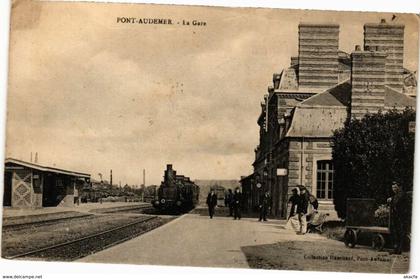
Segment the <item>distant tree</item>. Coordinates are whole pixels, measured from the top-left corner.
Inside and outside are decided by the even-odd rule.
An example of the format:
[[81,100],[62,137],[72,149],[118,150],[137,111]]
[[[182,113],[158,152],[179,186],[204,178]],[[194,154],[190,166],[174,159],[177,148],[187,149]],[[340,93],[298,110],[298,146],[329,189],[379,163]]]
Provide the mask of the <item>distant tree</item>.
[[414,151],[415,138],[413,133],[409,133],[409,121],[415,121],[415,111],[406,108],[403,112],[392,110],[386,113],[369,114],[360,120],[354,119],[348,120],[342,129],[335,131],[333,137],[333,145],[334,185],[334,200],[335,208],[340,218],[346,218],[346,198],[375,198],[378,204],[385,203],[391,192],[390,186],[393,180],[397,181],[405,191],[412,191],[413,185]]

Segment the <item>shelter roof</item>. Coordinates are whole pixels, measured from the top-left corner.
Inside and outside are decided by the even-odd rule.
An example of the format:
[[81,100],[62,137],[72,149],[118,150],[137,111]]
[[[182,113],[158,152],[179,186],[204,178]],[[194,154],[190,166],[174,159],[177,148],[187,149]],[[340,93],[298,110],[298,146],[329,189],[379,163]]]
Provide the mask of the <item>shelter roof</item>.
[[37,170],[45,172],[50,172],[54,173],[67,175],[82,178],[90,178],[90,174],[78,172],[67,170],[56,168],[44,166],[37,164],[16,159],[12,158],[6,158],[5,163],[8,164],[8,163],[17,165]]

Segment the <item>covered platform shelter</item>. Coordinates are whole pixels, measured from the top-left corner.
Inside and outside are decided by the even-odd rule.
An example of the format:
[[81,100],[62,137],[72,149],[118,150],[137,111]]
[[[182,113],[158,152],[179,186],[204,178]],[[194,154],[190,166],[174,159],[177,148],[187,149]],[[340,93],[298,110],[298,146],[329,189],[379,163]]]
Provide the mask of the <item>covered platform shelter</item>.
[[70,207],[79,202],[79,193],[83,187],[90,185],[90,174],[77,172],[56,168],[44,166],[11,158],[6,158],[5,163],[4,183],[3,206],[15,208],[31,208],[52,207],[61,206]]

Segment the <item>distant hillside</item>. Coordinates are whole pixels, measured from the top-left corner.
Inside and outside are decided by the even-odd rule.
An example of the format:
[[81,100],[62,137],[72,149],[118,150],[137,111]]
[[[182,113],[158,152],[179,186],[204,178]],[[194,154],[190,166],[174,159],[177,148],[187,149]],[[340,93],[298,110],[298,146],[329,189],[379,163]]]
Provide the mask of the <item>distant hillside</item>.
[[[199,204],[201,205],[205,205],[207,196],[210,191],[210,188],[213,187],[217,186],[225,188],[225,191],[229,190],[227,189],[232,189],[232,192],[236,187],[240,187],[240,185],[239,180],[202,180],[198,179],[193,182],[196,184],[200,187],[200,193]],[[224,194],[220,192],[218,193],[217,193],[219,199],[224,198]]]

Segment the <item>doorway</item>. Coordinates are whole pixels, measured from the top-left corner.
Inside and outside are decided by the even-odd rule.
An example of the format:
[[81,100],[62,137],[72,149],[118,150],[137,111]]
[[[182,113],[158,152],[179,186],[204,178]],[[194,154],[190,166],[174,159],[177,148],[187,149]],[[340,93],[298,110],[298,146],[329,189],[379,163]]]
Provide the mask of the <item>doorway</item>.
[[46,174],[44,178],[43,192],[42,199],[42,205],[43,207],[47,207],[56,206],[57,204],[57,194],[55,185],[56,183],[54,175],[50,174]]
[[13,173],[8,171],[5,171],[4,178],[4,187],[3,202],[3,206],[11,206],[12,194],[12,179]]

